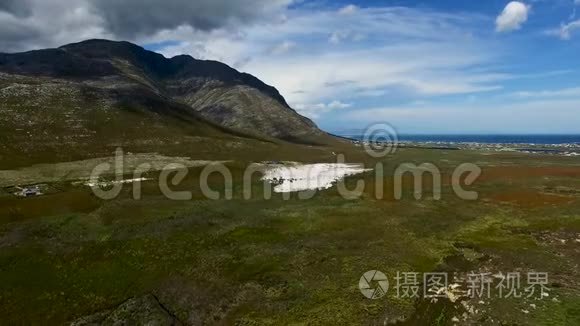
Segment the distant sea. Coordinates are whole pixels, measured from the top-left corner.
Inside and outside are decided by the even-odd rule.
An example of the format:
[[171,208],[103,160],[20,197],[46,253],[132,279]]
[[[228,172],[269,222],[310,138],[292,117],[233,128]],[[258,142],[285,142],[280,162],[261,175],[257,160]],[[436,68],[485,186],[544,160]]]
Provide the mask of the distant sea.
[[[398,135],[398,140],[402,142],[432,142],[465,143],[488,143],[492,144],[497,143],[528,144],[568,144],[575,143],[580,144],[580,135],[502,135],[484,134],[486,135],[465,135],[456,134],[452,135]],[[364,136],[359,134],[342,134],[338,133],[337,135],[361,141]]]

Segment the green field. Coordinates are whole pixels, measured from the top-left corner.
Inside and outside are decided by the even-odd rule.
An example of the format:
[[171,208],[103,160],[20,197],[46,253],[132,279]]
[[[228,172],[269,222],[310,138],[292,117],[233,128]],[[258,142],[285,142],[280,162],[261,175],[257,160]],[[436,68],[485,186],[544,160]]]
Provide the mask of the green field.
[[[228,162],[234,178],[234,200],[206,200],[199,190],[199,168],[191,168],[188,178],[175,188],[193,190],[193,201],[170,201],[160,194],[155,182],[144,182],[143,200],[131,199],[131,186],[126,184],[120,197],[109,202],[96,198],[87,187],[73,185],[65,177],[51,182],[60,192],[34,198],[19,198],[0,192],[0,316],[5,324],[65,324],[85,317],[84,321],[113,324],[117,317],[137,323],[144,317],[186,324],[285,325],[442,325],[465,324],[506,325],[580,325],[580,158],[505,153],[419,149],[402,149],[384,160],[384,199],[375,199],[374,171],[346,180],[350,188],[361,178],[368,184],[360,199],[344,200],[334,188],[320,192],[309,201],[275,195],[271,200],[261,199],[262,183],[255,177],[253,200],[242,199],[241,174],[248,162]],[[397,297],[393,282],[397,272],[427,272],[443,271],[459,276],[472,271],[479,273],[519,272],[524,276],[529,272],[549,273],[548,296],[541,298],[464,298],[452,302],[444,298],[433,303],[423,299]],[[422,200],[414,200],[411,180],[405,179],[403,200],[393,200],[393,171],[400,163],[434,163],[443,173],[442,200],[433,200],[428,183]],[[484,173],[469,190],[479,191],[479,200],[467,202],[456,197],[447,179],[455,167],[466,162],[479,165]],[[359,278],[368,270],[380,270],[388,276],[391,286],[386,296],[376,300],[366,299],[359,290]],[[376,164],[357,148],[346,153],[347,161]],[[299,161],[331,161],[333,156],[321,151],[316,157],[294,158]],[[215,176],[209,179],[216,190],[222,187],[221,178]],[[39,173],[32,168],[27,173]]]

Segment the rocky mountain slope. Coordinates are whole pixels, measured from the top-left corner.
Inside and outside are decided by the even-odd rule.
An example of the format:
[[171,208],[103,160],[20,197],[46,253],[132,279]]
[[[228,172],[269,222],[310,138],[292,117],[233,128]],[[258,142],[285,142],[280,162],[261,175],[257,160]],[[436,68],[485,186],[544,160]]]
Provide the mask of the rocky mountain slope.
[[275,88],[265,84],[255,77],[238,71],[220,62],[199,60],[183,55],[169,59],[130,43],[101,40],[90,40],[57,48],[12,54],[0,54],[0,136],[4,140],[0,146],[0,159],[37,157],[46,156],[61,156],[65,159],[93,156],[100,151],[110,153],[112,147],[120,146],[137,151],[165,149],[172,146],[194,148],[200,152],[222,150],[247,142],[272,143],[327,144],[334,141],[331,137],[318,129],[313,122],[294,111]]

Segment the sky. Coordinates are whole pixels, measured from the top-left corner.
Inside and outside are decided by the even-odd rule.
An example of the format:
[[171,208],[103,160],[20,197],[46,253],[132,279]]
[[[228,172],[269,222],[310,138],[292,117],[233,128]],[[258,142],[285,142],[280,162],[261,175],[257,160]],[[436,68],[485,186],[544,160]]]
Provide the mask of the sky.
[[58,46],[91,38],[102,38],[131,41],[170,57],[181,54],[189,54],[196,58],[222,61],[241,71],[251,73],[279,90],[293,108],[312,119],[323,129],[334,132],[362,129],[374,123],[388,122],[400,133],[414,134],[503,133],[514,134],[580,133],[580,0],[476,1],[322,0],[0,0],[0,52],[14,52]]

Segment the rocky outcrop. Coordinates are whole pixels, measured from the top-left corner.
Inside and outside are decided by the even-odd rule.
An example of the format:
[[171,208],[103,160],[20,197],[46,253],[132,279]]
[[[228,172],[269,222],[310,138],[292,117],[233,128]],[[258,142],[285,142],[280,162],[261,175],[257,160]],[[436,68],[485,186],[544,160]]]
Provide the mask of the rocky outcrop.
[[154,295],[149,294],[142,297],[132,298],[124,302],[117,307],[112,309],[81,318],[71,323],[70,326],[117,325],[147,325],[164,326],[183,325],[180,321],[158,301]]

